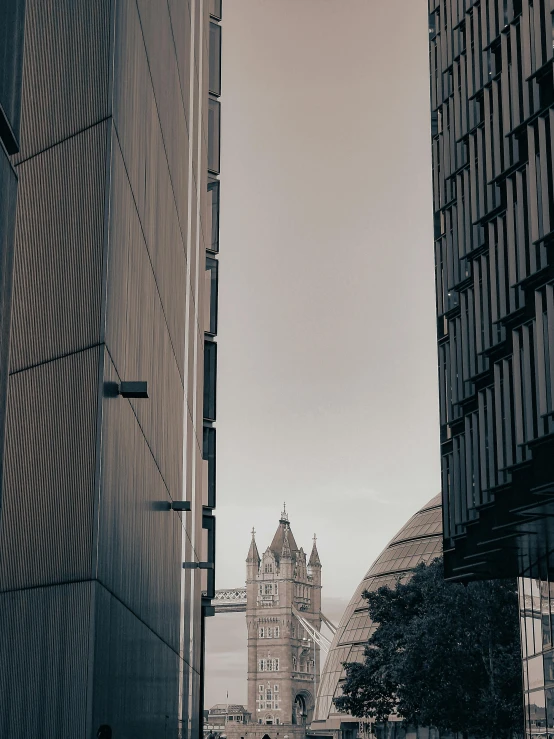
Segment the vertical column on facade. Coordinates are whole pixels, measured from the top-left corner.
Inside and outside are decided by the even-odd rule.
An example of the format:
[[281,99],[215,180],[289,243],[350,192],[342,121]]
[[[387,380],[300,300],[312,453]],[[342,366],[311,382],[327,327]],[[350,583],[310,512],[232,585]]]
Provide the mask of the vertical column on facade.
[[2,486],[4,463],[4,447],[9,367],[9,344],[12,304],[14,247],[17,192],[17,176],[9,157],[19,152],[19,140],[25,9],[25,0],[6,0],[0,15],[0,47],[3,51],[3,63],[0,72],[0,191],[2,195],[0,199],[0,517],[2,505]]

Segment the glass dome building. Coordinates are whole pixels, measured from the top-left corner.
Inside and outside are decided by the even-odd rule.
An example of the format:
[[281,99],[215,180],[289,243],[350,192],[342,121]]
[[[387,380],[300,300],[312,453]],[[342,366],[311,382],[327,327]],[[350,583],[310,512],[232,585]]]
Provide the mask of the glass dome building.
[[341,663],[362,661],[365,644],[375,629],[375,625],[368,613],[367,604],[361,595],[365,590],[374,591],[381,587],[394,585],[397,579],[408,574],[421,562],[428,562],[442,554],[442,516],[441,497],[439,493],[414,515],[407,522],[385,548],[370,568],[355,592],[343,615],[333,641],[321,676],[314,717],[311,727],[312,732],[323,735],[349,734],[348,725],[359,720],[350,716],[338,713],[332,700],[340,695],[340,685],[345,673]]

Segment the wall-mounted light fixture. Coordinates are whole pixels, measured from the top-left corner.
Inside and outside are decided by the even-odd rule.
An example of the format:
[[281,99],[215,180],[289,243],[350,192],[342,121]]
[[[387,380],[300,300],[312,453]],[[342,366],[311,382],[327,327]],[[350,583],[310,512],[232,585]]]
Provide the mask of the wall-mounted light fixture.
[[214,562],[183,562],[182,565],[183,569],[192,569],[213,570],[214,568]]
[[126,381],[119,384],[119,395],[126,398],[148,398],[147,381]]
[[173,501],[171,504],[171,510],[178,511],[182,511],[186,512],[191,511],[191,501]]

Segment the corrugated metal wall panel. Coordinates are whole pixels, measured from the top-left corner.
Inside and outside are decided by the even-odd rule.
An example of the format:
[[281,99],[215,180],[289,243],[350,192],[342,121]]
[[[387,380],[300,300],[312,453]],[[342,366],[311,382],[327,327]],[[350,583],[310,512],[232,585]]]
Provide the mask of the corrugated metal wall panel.
[[[118,7],[116,74],[114,93],[114,121],[120,148],[155,275],[180,372],[184,377],[184,333],[182,327],[185,312],[186,276],[186,220],[180,220],[169,170],[168,158],[161,127],[138,15],[135,3],[124,0]],[[177,169],[187,171],[188,141],[184,124],[180,130],[169,132],[178,139],[173,145],[172,153]],[[181,217],[186,219],[186,208],[180,207]],[[162,15],[156,7],[156,15]]]
[[173,40],[174,35],[169,14],[160,12],[157,6],[148,0],[137,0],[148,62],[167,161],[171,175],[172,189],[182,229],[185,234],[188,214],[187,210],[188,172],[188,134],[183,87],[179,75]]
[[190,80],[191,34],[191,28],[190,5],[188,0],[168,0],[168,4],[173,35],[173,39],[180,82],[187,125],[187,130],[190,130]]
[[4,446],[9,360],[9,349],[11,318],[13,275],[13,261],[17,192],[17,177],[3,148],[0,145],[0,300],[0,516],[2,503],[2,485],[4,461]]
[[104,119],[110,112],[109,92],[112,0],[27,0],[23,86],[21,109],[21,149],[15,161],[21,161]]
[[[99,526],[99,550],[98,578],[113,593],[178,652],[180,605],[182,518],[191,514],[178,514],[168,509],[171,499],[129,401],[120,397],[105,397],[103,401],[103,424],[102,469]],[[107,356],[105,382],[118,382],[118,376]],[[151,400],[142,400],[145,405]]]
[[87,578],[90,577],[95,466],[97,399],[99,349],[94,348],[11,376],[9,384],[4,489],[0,534],[0,591]]
[[107,123],[102,123],[25,162],[18,167],[20,197],[17,219],[10,368],[11,372],[91,346],[99,342],[103,243],[104,239],[104,211]]
[[[116,144],[113,153],[112,198],[110,212],[110,244],[109,249],[106,342],[120,379],[149,381],[149,401],[132,401],[136,414],[172,497],[180,498],[182,486],[183,388],[158,289],[140,223],[119,150]],[[182,298],[177,288],[175,294],[167,296],[168,301],[181,302]],[[163,241],[169,253],[171,247]],[[181,318],[181,333],[184,334]]]
[[179,657],[146,626],[138,620],[113,596],[97,583],[96,588],[97,616],[96,621],[95,668],[96,680],[94,694],[92,736],[96,736],[98,726],[108,724],[112,729],[113,737],[132,737],[136,739],[159,739],[163,737],[177,738],[178,716],[178,691]]
[[74,583],[0,594],[0,653],[2,657],[2,668],[0,672],[0,736],[8,738],[33,737],[44,739],[80,738],[86,736],[86,716],[89,646],[91,583]]

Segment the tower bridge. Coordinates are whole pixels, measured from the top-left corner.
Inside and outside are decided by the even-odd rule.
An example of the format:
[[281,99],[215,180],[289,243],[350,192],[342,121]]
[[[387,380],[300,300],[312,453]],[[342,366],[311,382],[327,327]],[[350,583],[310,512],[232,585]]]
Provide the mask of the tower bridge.
[[[210,601],[216,613],[244,613],[246,618],[248,654],[247,689],[248,697],[248,732],[252,739],[264,739],[268,725],[279,725],[291,739],[305,739],[307,728],[313,718],[320,671],[320,653],[329,651],[336,627],[321,611],[321,564],[314,536],[310,554],[297,545],[286,510],[283,510],[273,540],[262,553],[258,550],[253,529],[246,562],[246,585],[216,590]],[[230,739],[239,739],[232,731],[229,735],[230,725],[225,726]],[[237,727],[237,731],[244,733],[244,727]]]
[[246,612],[247,600],[246,586],[236,588],[215,590],[215,596],[212,600],[212,604],[215,608],[216,613],[241,612]]
[[[215,596],[212,600],[212,604],[215,608],[215,613],[246,612],[247,608],[247,593],[246,586],[227,589],[220,589],[215,592]],[[309,634],[325,652],[328,652],[331,643],[327,636],[317,629],[308,621],[302,615],[297,609],[291,606],[292,613]],[[328,619],[322,612],[319,613],[321,620],[330,631],[333,637],[336,632],[337,628],[335,624]]]

